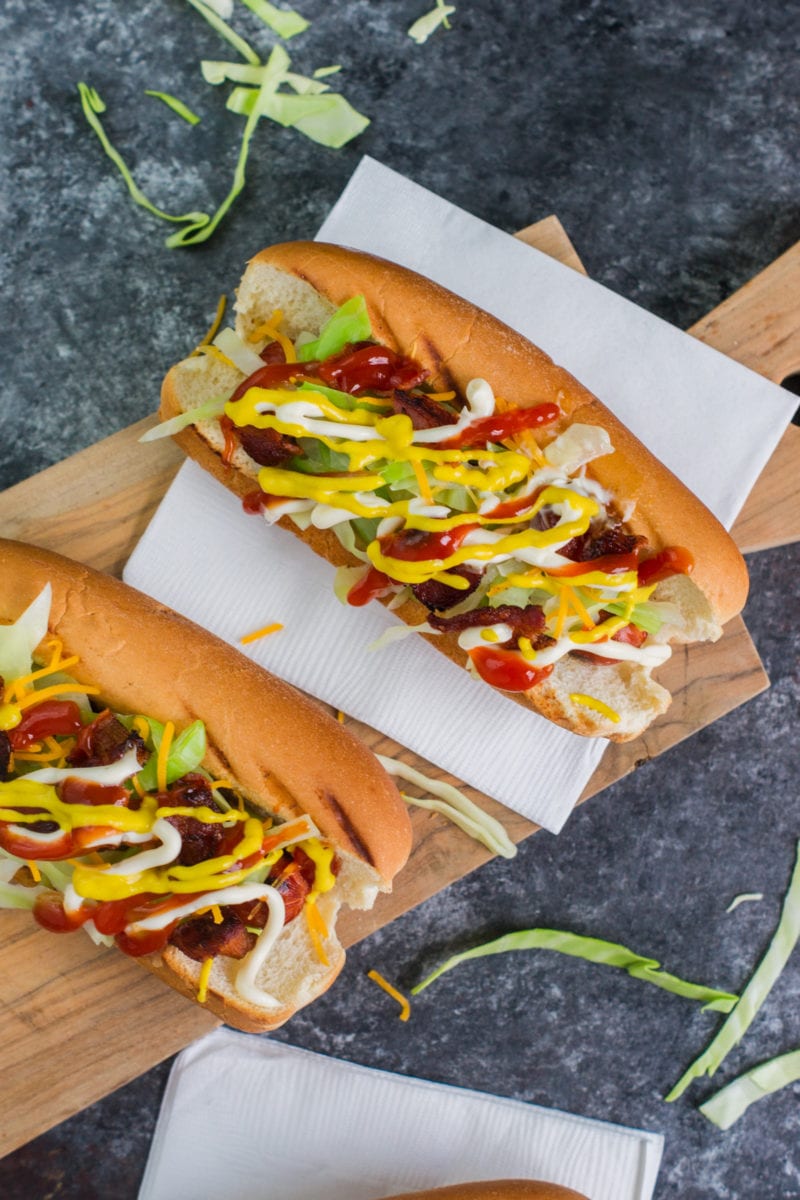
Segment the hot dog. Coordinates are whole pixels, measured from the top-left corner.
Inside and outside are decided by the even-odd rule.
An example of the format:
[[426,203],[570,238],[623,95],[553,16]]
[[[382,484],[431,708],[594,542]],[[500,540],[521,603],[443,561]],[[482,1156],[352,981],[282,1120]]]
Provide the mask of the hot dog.
[[464,1183],[420,1192],[406,1193],[388,1198],[388,1200],[589,1200],[583,1194],[557,1184],[525,1180],[499,1180],[471,1183]]
[[272,1030],[330,986],[345,961],[333,927],[341,903],[368,909],[378,890],[386,891],[410,852],[410,822],[401,796],[369,750],[315,703],[265,672],[236,650],[121,582],[47,551],[0,539],[0,673],[3,677],[0,710],[0,903],[32,908],[38,923],[58,933],[84,926],[94,936],[113,942],[161,978],[244,1031]]
[[341,570],[336,587],[351,605],[379,597],[441,650],[489,683],[577,733],[623,741],[639,735],[670,703],[670,695],[650,674],[669,657],[671,643],[716,639],[747,598],[747,574],[741,555],[721,524],[594,396],[538,348],[488,314],[411,271],[358,252],[318,243],[288,243],[267,249],[250,261],[238,291],[236,327],[170,370],[163,383],[160,432],[173,432],[184,450],[243,498],[245,508],[291,530]]

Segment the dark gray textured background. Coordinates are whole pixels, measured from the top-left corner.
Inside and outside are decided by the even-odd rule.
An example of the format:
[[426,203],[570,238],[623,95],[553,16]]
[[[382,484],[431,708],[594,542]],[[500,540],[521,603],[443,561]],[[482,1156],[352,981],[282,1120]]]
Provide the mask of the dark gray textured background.
[[[172,211],[213,207],[227,190],[241,125],[199,74],[199,59],[236,57],[182,0],[77,3],[7,0],[0,15],[3,110],[3,436],[0,440],[0,485],[8,486],[143,416],[155,408],[161,375],[206,330],[221,290],[232,292],[247,256],[270,241],[312,236],[365,152],[509,232],[556,211],[593,277],[680,326],[691,324],[800,238],[798,3],[695,0],[576,2],[460,1],[452,30],[417,48],[403,32],[429,1],[297,0],[313,26],[287,46],[299,71],[341,61],[345,69],[333,82],[373,123],[356,142],[336,153],[264,122],[255,136],[246,191],[209,244],[192,250],[166,251],[167,227],[134,207],[81,115],[74,84],[87,79],[107,101],[106,127],[151,199]],[[774,684],[768,692],[586,804],[557,838],[537,834],[512,862],[491,864],[353,950],[339,985],[275,1037],[358,1062],[664,1132],[666,1147],[656,1198],[800,1198],[799,1085],[755,1107],[726,1135],[711,1127],[693,1106],[713,1089],[701,1083],[673,1107],[660,1099],[716,1029],[718,1017],[618,973],[546,954],[507,956],[464,966],[419,997],[408,1025],[364,974],[371,966],[408,988],[448,953],[504,931],[541,924],[619,940],[691,979],[740,988],[774,929],[798,834],[798,549],[794,547],[751,556],[752,596],[745,617]],[[0,1195],[14,1197],[135,1197],[167,1070],[166,1064],[0,1162]],[[728,1060],[713,1084],[800,1043],[800,966],[793,960],[743,1045]],[[142,93],[145,87],[173,91],[204,117],[194,130]],[[236,26],[265,52],[274,38],[244,9]],[[764,891],[765,901],[724,914],[736,892]]]

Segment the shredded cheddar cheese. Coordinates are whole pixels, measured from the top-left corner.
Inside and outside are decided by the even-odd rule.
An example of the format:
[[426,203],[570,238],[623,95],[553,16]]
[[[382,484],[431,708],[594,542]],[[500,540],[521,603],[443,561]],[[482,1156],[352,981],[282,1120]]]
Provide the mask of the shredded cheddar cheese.
[[211,357],[220,362],[224,365],[238,369],[231,359],[226,355],[215,345],[209,344],[207,345],[202,345],[197,348],[197,353]]
[[569,695],[572,702],[595,710],[607,718],[614,723],[620,722],[620,715],[599,699],[588,695],[577,693],[573,693]]
[[328,935],[328,930],[318,910],[316,903],[316,896],[311,892],[307,898],[304,911],[308,930],[315,952],[320,962],[325,966],[331,966],[323,945],[323,941]]
[[157,787],[160,792],[166,791],[168,785],[167,774],[167,764],[170,746],[174,735],[175,726],[173,722],[168,721],[165,724],[160,745],[158,750],[157,763]]
[[41,873],[36,863],[31,860],[25,860],[28,868],[35,883],[40,883],[42,878]]
[[206,1002],[207,998],[209,977],[213,966],[213,957],[208,957],[203,962],[198,980],[197,1001],[202,1004]]
[[269,321],[256,328],[249,336],[249,342],[257,342],[266,339],[277,341],[281,346],[284,352],[286,363],[297,363],[297,356],[294,344],[291,339],[279,330],[279,326],[283,318],[282,310],[275,310]]
[[375,970],[368,971],[368,977],[398,1002],[401,1007],[399,1018],[402,1021],[407,1021],[410,1016],[410,1004],[408,999]]
[[227,299],[225,294],[220,296],[214,320],[208,331],[198,344],[191,356],[195,356],[203,352],[202,348],[208,346],[216,335],[219,329],[223,319],[227,303]]
[[427,478],[423,465],[419,460],[413,460],[412,465],[419,487],[421,496],[429,504],[433,504],[434,500],[430,485]]
[[243,636],[240,639],[240,644],[248,644],[267,636],[284,628],[283,624],[279,622],[274,622],[259,629]]

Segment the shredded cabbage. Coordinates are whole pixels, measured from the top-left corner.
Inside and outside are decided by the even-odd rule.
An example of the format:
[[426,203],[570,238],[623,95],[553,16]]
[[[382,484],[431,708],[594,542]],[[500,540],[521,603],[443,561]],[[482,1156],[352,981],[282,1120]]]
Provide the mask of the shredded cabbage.
[[402,640],[411,635],[420,633],[435,634],[441,632],[432,628],[427,622],[415,625],[399,624],[393,625],[384,630],[381,635],[367,646],[369,652],[381,651],[393,644]]
[[555,951],[601,965],[616,967],[624,970],[633,977],[652,984],[681,997],[701,1002],[705,1009],[730,1013],[739,998],[734,994],[686,981],[660,970],[659,961],[638,955],[623,945],[569,932],[543,928],[535,928],[512,933],[453,956],[412,989],[412,994],[418,994],[440,976],[462,962],[490,955],[512,951],[541,949]]
[[450,24],[448,19],[456,10],[455,5],[446,4],[443,0],[436,0],[436,7],[416,20],[408,29],[408,35],[419,45],[424,44],[434,31],[441,26],[449,30]]
[[722,1130],[727,1130],[754,1103],[800,1079],[800,1050],[795,1050],[764,1062],[732,1081],[699,1107],[700,1112],[710,1121]]
[[200,123],[201,118],[180,100],[168,93],[150,89],[145,91],[145,95],[161,100],[167,106],[180,117],[191,125],[195,125]]
[[146,431],[139,439],[140,444],[170,436],[189,426],[199,422],[216,418],[222,415],[227,399],[223,397],[217,397],[194,408],[178,414]]
[[190,5],[232,46],[251,64],[260,64],[260,58],[247,42],[234,31],[213,7],[201,0],[186,0]]
[[83,82],[77,84],[84,116],[98,138],[105,152],[118,169],[134,202],[153,215],[174,223],[190,223],[191,227],[199,227],[209,221],[208,214],[197,211],[179,215],[170,214],[154,205],[137,186],[125,161],[110,141],[98,116],[106,110],[106,106],[96,90]]
[[796,861],[778,925],[769,947],[750,979],[737,1004],[706,1049],[691,1065],[665,1098],[668,1103],[680,1097],[693,1080],[704,1075],[712,1076],[729,1052],[739,1043],[782,972],[800,936],[800,843],[798,843]]
[[376,755],[379,761],[387,772],[433,794],[435,799],[415,797],[403,793],[404,800],[411,805],[439,812],[469,835],[487,847],[491,852],[506,858],[513,858],[517,852],[517,848],[500,822],[488,814],[453,785],[432,779],[403,762],[380,755]]
[[[260,87],[254,94],[254,103],[246,121],[232,183],[227,195],[210,218],[206,216],[203,221],[189,224],[166,240],[166,245],[170,248],[200,243],[208,239],[217,227],[245,185],[246,178],[245,169],[249,152],[250,142],[259,120],[264,115],[269,97],[279,87],[281,67],[277,66],[271,69],[271,64],[280,62],[277,46],[271,55]],[[191,4],[198,0],[189,0]]]
[[52,589],[49,582],[15,622],[7,625],[0,625],[0,676],[8,683],[30,672],[34,652],[47,633],[49,616],[52,598]]
[[243,0],[243,2],[260,20],[281,37],[287,40],[307,29],[311,23],[294,10],[281,10],[267,0]]
[[755,902],[763,900],[763,893],[757,892],[751,893],[743,893],[736,895],[725,910],[726,914],[733,912],[741,904],[747,902]]

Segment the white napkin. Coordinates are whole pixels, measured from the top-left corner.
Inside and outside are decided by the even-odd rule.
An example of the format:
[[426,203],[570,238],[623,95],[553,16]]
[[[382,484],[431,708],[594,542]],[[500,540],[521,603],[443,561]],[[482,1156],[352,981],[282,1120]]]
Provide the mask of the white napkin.
[[664,1147],[661,1135],[621,1127],[515,1101],[364,1068],[277,1043],[220,1029],[186,1049],[177,1059],[170,1076],[138,1200],[187,1200],[215,1196],[234,1200],[374,1200],[399,1192],[472,1180],[514,1177],[545,1180],[574,1188],[594,1200],[650,1200]]
[[[246,633],[279,620],[286,628],[246,649],[259,663],[321,699],[384,732],[413,751],[554,833],[561,828],[604,752],[605,742],[572,736],[471,678],[421,639],[411,638],[374,654],[366,649],[394,619],[376,601],[366,609],[346,610],[333,598],[331,569],[288,534],[242,514],[238,501],[189,463],[180,472],[125,570],[126,580],[235,644]],[[415,267],[499,315],[535,340],[591,387],[729,524],[790,418],[794,402],[785,392],[589,280],[373,161],[364,159],[320,232],[320,237],[366,249]]]

